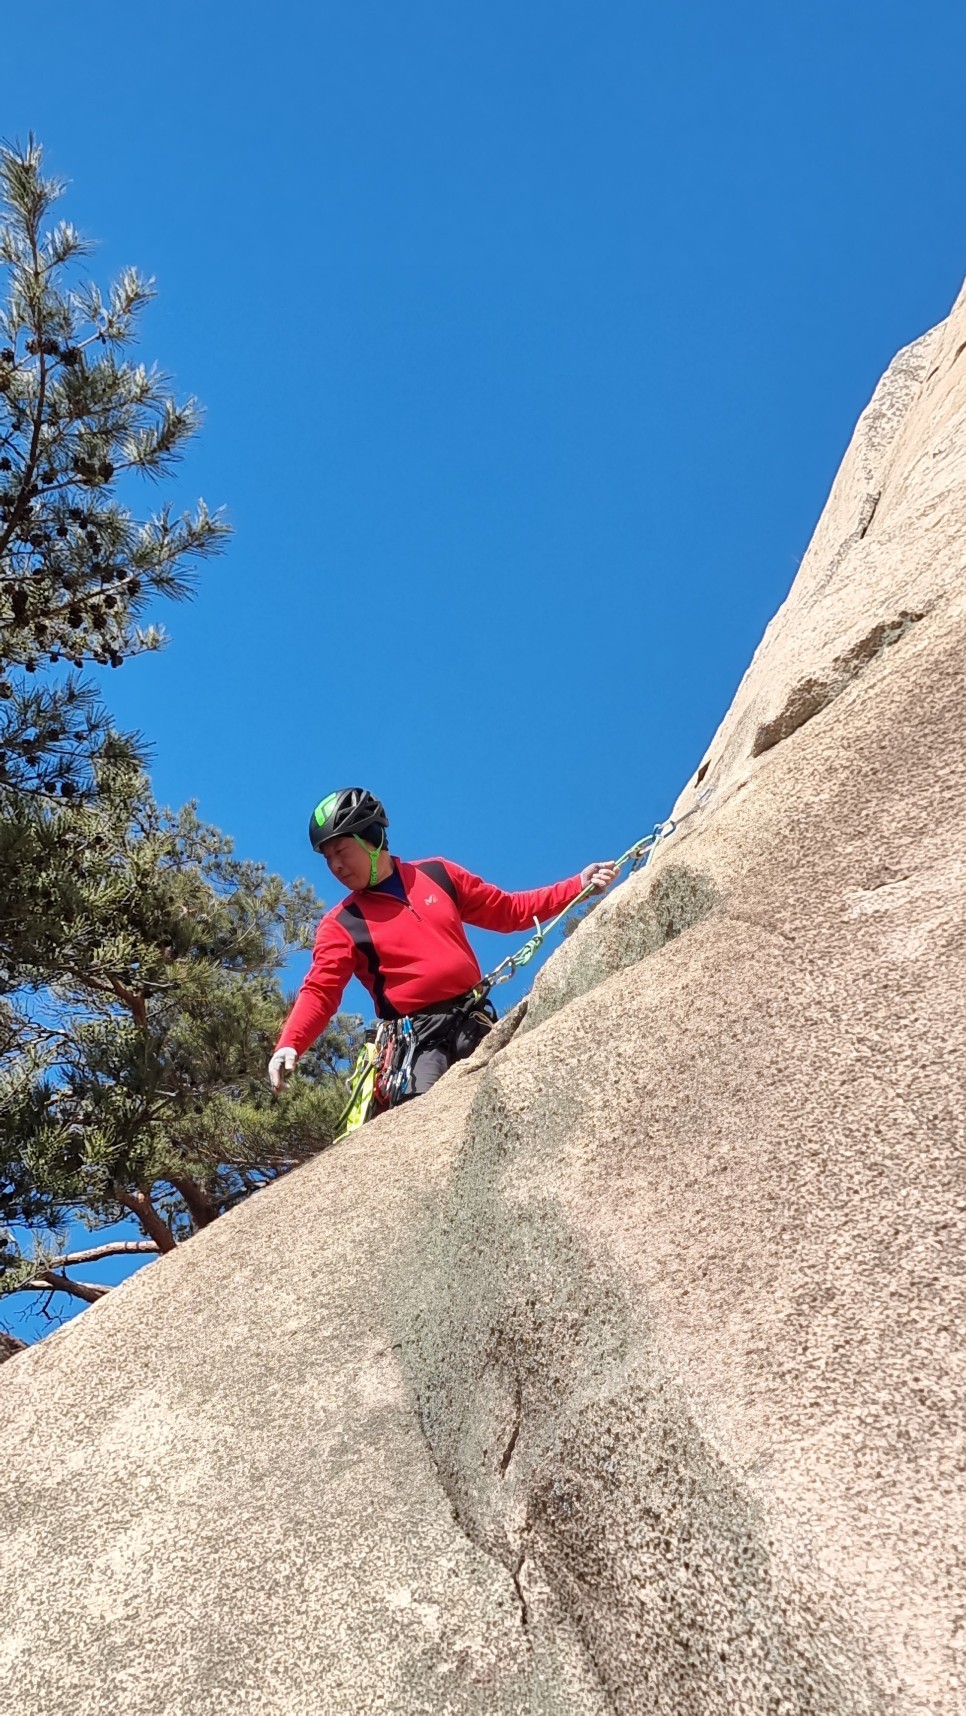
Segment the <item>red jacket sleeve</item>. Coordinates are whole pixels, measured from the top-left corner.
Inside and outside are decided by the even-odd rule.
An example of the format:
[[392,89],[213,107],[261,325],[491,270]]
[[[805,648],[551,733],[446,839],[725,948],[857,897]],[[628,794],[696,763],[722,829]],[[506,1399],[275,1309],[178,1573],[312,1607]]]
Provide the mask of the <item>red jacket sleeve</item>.
[[544,922],[553,917],[576,899],[582,888],[580,875],[544,888],[511,893],[500,889],[448,860],[443,861],[457,892],[457,904],[463,921],[473,926],[503,932],[533,929],[535,917]]
[[320,923],[316,934],[311,967],[301,985],[295,1002],[282,1029],[276,1048],[293,1046],[300,1055],[321,1035],[337,1010],[346,986],[354,971],[354,945],[346,931],[326,917]]

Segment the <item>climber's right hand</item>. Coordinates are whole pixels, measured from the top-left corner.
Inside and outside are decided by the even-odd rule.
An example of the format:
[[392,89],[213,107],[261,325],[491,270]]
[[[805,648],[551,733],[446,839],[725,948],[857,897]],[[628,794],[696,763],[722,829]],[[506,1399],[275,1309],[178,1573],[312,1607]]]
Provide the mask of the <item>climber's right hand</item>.
[[276,1095],[280,1093],[285,1083],[294,1070],[298,1059],[298,1053],[293,1047],[284,1046],[275,1051],[270,1060],[268,1067],[268,1076],[273,1091]]

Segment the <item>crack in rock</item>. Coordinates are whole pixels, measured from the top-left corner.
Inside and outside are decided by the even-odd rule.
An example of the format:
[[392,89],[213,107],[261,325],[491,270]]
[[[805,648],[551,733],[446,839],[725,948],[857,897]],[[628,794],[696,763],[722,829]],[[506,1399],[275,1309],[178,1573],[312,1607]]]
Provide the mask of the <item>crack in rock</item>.
[[525,1551],[521,1551],[517,1564],[511,1571],[511,1578],[519,1601],[521,1625],[525,1630],[529,1630],[530,1618],[529,1606],[521,1582],[521,1576],[526,1560]]
[[844,692],[870,663],[903,638],[910,629],[924,617],[925,613],[903,610],[894,619],[877,623],[864,638],[834,660],[827,678],[807,677],[792,688],[779,715],[758,727],[752,746],[751,756],[758,757],[787,739]]
[[515,1414],[513,1428],[500,1462],[499,1469],[501,1479],[505,1478],[517,1444],[522,1422],[522,1384],[517,1376],[515,1387],[515,1395],[514,1408]]
[[[415,1413],[417,1424],[440,1488],[447,1501],[453,1521],[461,1533],[472,1546],[509,1577],[518,1601],[521,1627],[527,1635],[527,1647],[532,1651],[532,1643],[529,1637],[530,1609],[520,1581],[527,1551],[521,1547],[514,1565],[510,1566],[472,1531],[463,1520],[445,1481],[433,1448],[432,1441],[427,1426],[425,1409],[420,1395],[414,1391]],[[519,1430],[519,1421],[511,1437],[511,1445],[504,1457],[508,1465]],[[525,1539],[528,1528],[526,1524],[522,1534]]]
[[861,540],[866,536],[873,521],[881,496],[881,490],[866,494],[862,507],[856,533],[857,540]]

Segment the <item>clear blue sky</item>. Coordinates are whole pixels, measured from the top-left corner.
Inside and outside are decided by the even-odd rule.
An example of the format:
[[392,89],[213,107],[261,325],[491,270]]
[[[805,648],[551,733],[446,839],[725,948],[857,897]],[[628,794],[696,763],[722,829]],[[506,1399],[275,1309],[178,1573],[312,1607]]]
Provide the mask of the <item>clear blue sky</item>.
[[41,136],[52,168],[72,180],[66,213],[100,241],[99,277],[131,261],[158,278],[143,348],[207,405],[207,425],[174,491],[226,507],[237,534],[191,608],[167,610],[171,648],[110,678],[114,711],[153,740],[157,792],[172,803],[197,796],[204,814],[285,875],[314,874],[304,832],[310,806],[334,785],[367,783],[388,802],[394,848],[412,856],[442,851],[508,887],[547,882],[621,849],[663,815],[700,759],[768,620],[789,587],[855,420],[892,353],[946,313],[966,269],[966,11],[951,0],[654,4],[490,0],[487,7],[384,1],[131,5],[47,0],[41,34],[23,7],[4,18],[3,133]]

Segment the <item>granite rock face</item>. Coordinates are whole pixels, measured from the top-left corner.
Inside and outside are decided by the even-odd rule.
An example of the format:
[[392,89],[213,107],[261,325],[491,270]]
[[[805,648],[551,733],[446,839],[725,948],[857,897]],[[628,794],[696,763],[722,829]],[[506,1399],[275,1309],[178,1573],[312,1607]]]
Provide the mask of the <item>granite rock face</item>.
[[52,1716],[483,1712],[542,1716],[961,1716],[966,1704],[963,1313],[966,1125],[966,299],[945,323],[897,357],[862,418],[807,556],[676,814],[696,810],[640,872],[590,915],[542,971],[530,1002],[433,1092],[239,1209],[1,1371],[3,1549],[0,1553],[0,1712]]

